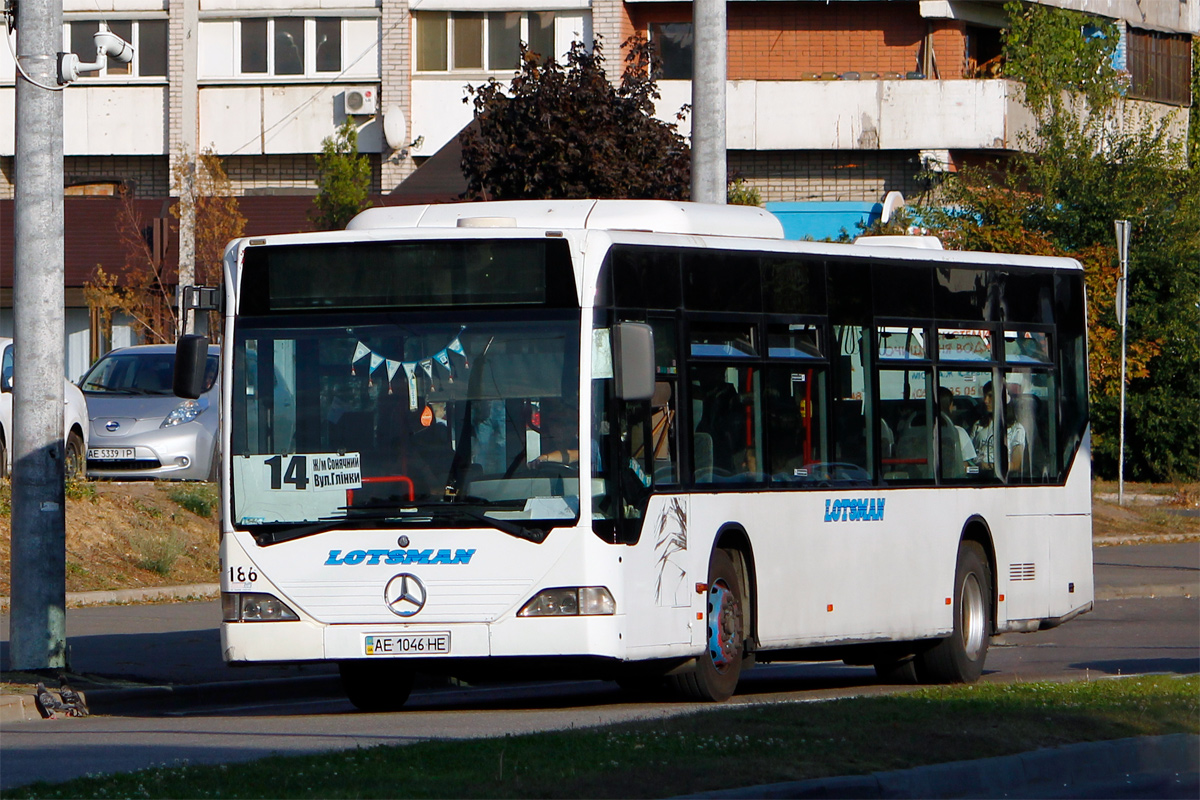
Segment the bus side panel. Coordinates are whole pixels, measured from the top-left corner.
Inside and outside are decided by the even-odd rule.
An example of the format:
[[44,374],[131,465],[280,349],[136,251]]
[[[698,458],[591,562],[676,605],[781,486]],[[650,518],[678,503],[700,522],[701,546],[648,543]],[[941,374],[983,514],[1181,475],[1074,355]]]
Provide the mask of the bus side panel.
[[696,613],[704,611],[704,595],[695,592],[695,584],[707,581],[707,562],[712,540],[706,526],[696,523],[692,513],[695,497],[654,495],[648,503],[641,535],[636,545],[620,549],[625,571],[624,596],[618,606],[618,612],[627,614],[626,653],[630,660],[676,656],[691,654],[695,630],[703,631],[704,623],[695,620]]
[[929,496],[920,491],[886,492],[875,489],[858,489],[835,493],[823,492],[709,495],[693,497],[693,514],[704,528],[704,542],[727,520],[744,528],[751,544],[757,581],[755,604],[760,645],[766,649],[812,645],[848,640],[910,639],[947,633],[951,625],[950,611],[943,605],[953,579],[955,553],[962,522],[950,510],[931,519]]
[[1086,607],[1094,601],[1093,535],[1091,510],[1092,490],[1090,429],[1085,435],[1071,466],[1063,500],[1064,509],[1071,515],[1060,518],[1050,537],[1051,583],[1049,613],[1050,618],[1058,618]]

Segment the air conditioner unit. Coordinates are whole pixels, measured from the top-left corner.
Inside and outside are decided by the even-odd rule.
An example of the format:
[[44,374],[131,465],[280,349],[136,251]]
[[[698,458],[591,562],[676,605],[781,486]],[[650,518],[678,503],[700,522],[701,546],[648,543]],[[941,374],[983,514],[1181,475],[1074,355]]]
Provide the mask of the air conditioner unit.
[[347,87],[342,96],[343,111],[347,116],[362,115],[374,115],[377,111],[377,91],[372,87]]

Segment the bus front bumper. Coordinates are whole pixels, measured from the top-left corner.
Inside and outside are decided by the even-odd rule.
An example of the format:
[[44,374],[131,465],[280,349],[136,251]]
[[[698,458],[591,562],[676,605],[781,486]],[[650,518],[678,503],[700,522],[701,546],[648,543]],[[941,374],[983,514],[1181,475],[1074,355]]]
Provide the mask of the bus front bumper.
[[220,627],[224,661],[279,663],[311,661],[337,661],[368,658],[463,659],[525,656],[538,657],[591,657],[623,659],[622,615],[540,618],[509,618],[494,623],[327,625],[310,621],[226,622]]

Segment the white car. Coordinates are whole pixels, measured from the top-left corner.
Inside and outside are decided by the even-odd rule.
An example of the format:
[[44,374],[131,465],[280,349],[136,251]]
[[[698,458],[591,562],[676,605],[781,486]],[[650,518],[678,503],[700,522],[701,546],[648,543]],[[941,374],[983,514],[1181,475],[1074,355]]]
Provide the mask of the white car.
[[[64,377],[64,406],[65,466],[67,477],[83,476],[89,431],[87,406],[82,391]],[[13,339],[0,337],[0,353],[2,357],[0,373],[0,477],[7,476],[12,469],[11,452],[13,413],[13,365],[14,354]]]

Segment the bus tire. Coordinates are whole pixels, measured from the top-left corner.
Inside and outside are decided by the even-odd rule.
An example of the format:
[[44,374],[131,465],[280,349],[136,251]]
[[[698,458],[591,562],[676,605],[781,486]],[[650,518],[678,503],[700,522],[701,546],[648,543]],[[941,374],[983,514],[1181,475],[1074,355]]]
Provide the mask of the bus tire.
[[705,619],[707,646],[704,653],[696,659],[694,670],[669,677],[676,692],[690,700],[720,702],[731,697],[737,685],[745,656],[745,640],[744,609],[745,597],[732,560],[727,551],[715,550],[710,562]]
[[339,662],[338,667],[343,688],[350,702],[358,709],[365,712],[383,712],[401,710],[408,698],[414,683],[415,673],[411,666],[392,659],[380,660],[355,660]]
[[873,666],[878,678],[882,683],[898,685],[912,685],[919,682],[915,661],[915,657],[906,657],[901,659],[876,662]]
[[918,677],[925,683],[972,683],[981,676],[988,649],[991,627],[991,575],[984,549],[977,542],[965,541],[960,545],[956,569],[953,602],[953,630],[951,635],[941,640],[932,648],[916,656],[915,663]]

